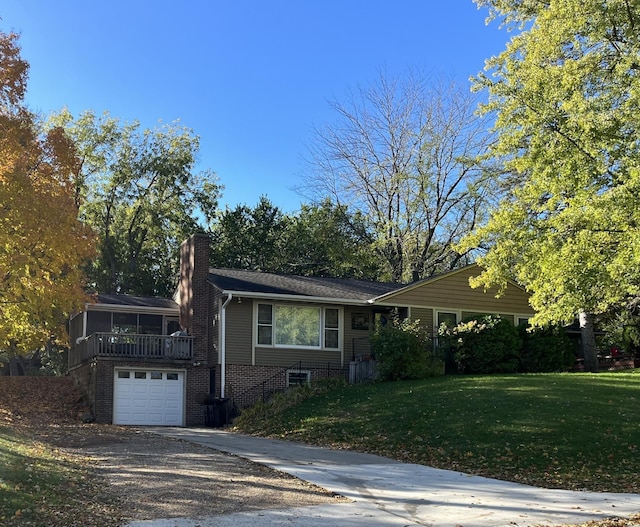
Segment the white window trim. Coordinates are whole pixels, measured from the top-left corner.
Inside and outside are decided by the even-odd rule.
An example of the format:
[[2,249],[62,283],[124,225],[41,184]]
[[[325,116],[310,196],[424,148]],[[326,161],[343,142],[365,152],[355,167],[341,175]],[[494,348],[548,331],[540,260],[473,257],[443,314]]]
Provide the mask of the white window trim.
[[[304,304],[281,302],[255,301],[253,308],[253,322],[252,327],[254,334],[253,343],[255,348],[299,349],[304,350],[333,351],[342,352],[343,346],[344,331],[343,324],[343,309],[341,306],[329,305],[325,306],[310,304]],[[320,309],[320,315],[319,327],[320,335],[320,346],[307,346],[280,344],[275,344],[277,329],[275,323],[275,314],[277,306]],[[262,344],[258,343],[258,306],[264,304],[272,306],[272,340],[271,344]],[[330,328],[326,327],[326,310],[331,309],[338,311],[338,348],[327,347],[326,343],[325,332],[327,329],[331,330],[337,328]]]

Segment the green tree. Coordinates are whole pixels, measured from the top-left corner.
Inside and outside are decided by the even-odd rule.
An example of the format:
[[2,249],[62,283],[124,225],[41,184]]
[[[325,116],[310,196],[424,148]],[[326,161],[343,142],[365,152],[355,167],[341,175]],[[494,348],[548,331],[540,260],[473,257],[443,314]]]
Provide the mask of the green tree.
[[221,213],[213,228],[212,237],[212,251],[211,262],[213,266],[218,267],[253,270],[267,272],[282,272],[286,259],[285,252],[286,248],[285,234],[289,221],[287,216],[265,196],[261,196],[257,205],[253,208],[246,205],[239,205],[234,209],[227,209]]
[[486,73],[477,77],[477,87],[487,89],[489,99],[483,110],[496,113],[497,141],[492,145],[491,156],[505,166],[504,183],[509,192],[489,221],[458,247],[464,252],[475,246],[489,249],[479,260],[484,270],[473,284],[480,286],[504,283],[513,277],[531,293],[531,305],[537,310],[533,323],[569,322],[579,315],[583,329],[585,365],[590,370],[598,369],[592,327],[593,314],[603,313],[640,293],[640,210],[637,206],[640,184],[638,139],[640,116],[640,4],[623,0],[565,0],[539,2],[515,0],[477,0],[478,5],[488,7],[492,18],[501,18],[505,25],[519,30],[502,53],[487,62]]
[[87,271],[91,285],[101,292],[169,296],[174,292],[179,244],[193,232],[207,230],[214,217],[221,188],[215,175],[209,171],[194,173],[199,141],[192,131],[176,124],[160,126],[154,129],[141,130],[139,123],[122,123],[106,113],[99,117],[87,111],[75,120],[66,109],[51,119],[53,123],[64,126],[68,135],[76,143],[81,159],[81,165],[75,188],[80,208],[80,218],[96,232],[99,238],[98,256]]
[[335,205],[328,201],[315,205],[303,205],[299,213],[285,214],[266,197],[262,196],[256,206],[239,205],[234,209],[227,209],[220,214],[213,229],[212,266],[311,276],[374,279],[378,276],[377,261],[371,249],[373,240],[360,213],[350,214],[345,206]]
[[304,204],[298,213],[292,216],[286,232],[286,272],[302,275],[376,280],[380,274],[378,261],[373,250],[374,237],[367,227],[365,218],[358,212],[350,215],[346,206],[332,204],[328,199],[319,204],[312,205]]
[[303,192],[317,199],[329,198],[333,203],[361,213],[368,221],[375,238],[374,248],[388,279],[395,281],[412,281],[467,263],[465,256],[452,250],[452,244],[483,220],[488,197],[487,176],[491,171],[489,164],[478,161],[491,140],[486,119],[475,115],[476,99],[468,90],[446,82],[428,82],[413,73],[401,78],[392,78],[381,74],[377,83],[351,93],[344,103],[334,102],[332,107],[337,115],[336,121],[316,130],[310,149],[310,169]]

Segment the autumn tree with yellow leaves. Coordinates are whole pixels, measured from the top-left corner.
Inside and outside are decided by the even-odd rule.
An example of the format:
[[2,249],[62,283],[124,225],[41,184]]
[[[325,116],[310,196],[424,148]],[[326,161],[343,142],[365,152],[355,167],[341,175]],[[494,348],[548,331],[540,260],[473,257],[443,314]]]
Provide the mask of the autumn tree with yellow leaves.
[[94,237],[91,231],[79,221],[74,182],[79,163],[73,145],[60,127],[43,132],[35,115],[26,108],[24,101],[29,64],[21,58],[17,34],[0,32],[0,351],[11,357],[36,349],[52,337],[63,338],[65,317],[86,300],[83,285],[82,264],[94,255]]

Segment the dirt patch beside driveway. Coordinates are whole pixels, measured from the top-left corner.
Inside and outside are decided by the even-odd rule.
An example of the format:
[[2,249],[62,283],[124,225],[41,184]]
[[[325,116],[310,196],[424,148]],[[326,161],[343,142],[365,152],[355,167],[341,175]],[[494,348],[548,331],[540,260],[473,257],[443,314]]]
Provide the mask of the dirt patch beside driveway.
[[180,517],[201,518],[205,516],[262,509],[295,507],[334,503],[343,499],[304,481],[241,458],[184,441],[163,437],[137,429],[105,425],[83,425],[59,430],[59,434],[50,434],[49,441],[69,451],[89,458],[100,476],[109,484],[104,492],[119,501],[118,509],[123,519],[135,520]]

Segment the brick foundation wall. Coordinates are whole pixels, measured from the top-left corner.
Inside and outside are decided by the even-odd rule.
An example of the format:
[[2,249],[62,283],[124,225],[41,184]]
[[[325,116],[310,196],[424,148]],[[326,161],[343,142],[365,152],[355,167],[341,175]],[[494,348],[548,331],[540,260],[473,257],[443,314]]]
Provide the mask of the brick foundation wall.
[[[287,389],[287,371],[291,368],[285,368],[277,366],[260,366],[228,364],[226,368],[226,397],[230,398],[238,409],[246,408],[267,399],[277,392]],[[310,372],[311,382],[321,379],[325,379],[329,377],[341,377],[348,380],[349,370],[348,364],[343,368],[329,369],[322,367],[311,366],[307,367],[303,363],[301,370]]]
[[205,366],[194,366],[190,364],[176,363],[159,363],[132,361],[118,361],[103,359],[74,368],[69,373],[80,387],[88,402],[97,423],[111,424],[113,416],[114,381],[114,368],[136,368],[142,370],[171,370],[186,371],[185,383],[186,387],[185,400],[185,426],[205,425],[205,409],[202,403],[205,395],[209,394],[209,369]]
[[234,404],[239,408],[245,408],[254,404],[262,400],[263,394],[262,383],[271,380],[266,391],[283,390],[286,386],[286,370],[281,367],[243,365],[230,365],[228,364],[226,368],[226,391],[225,396],[233,400]]

